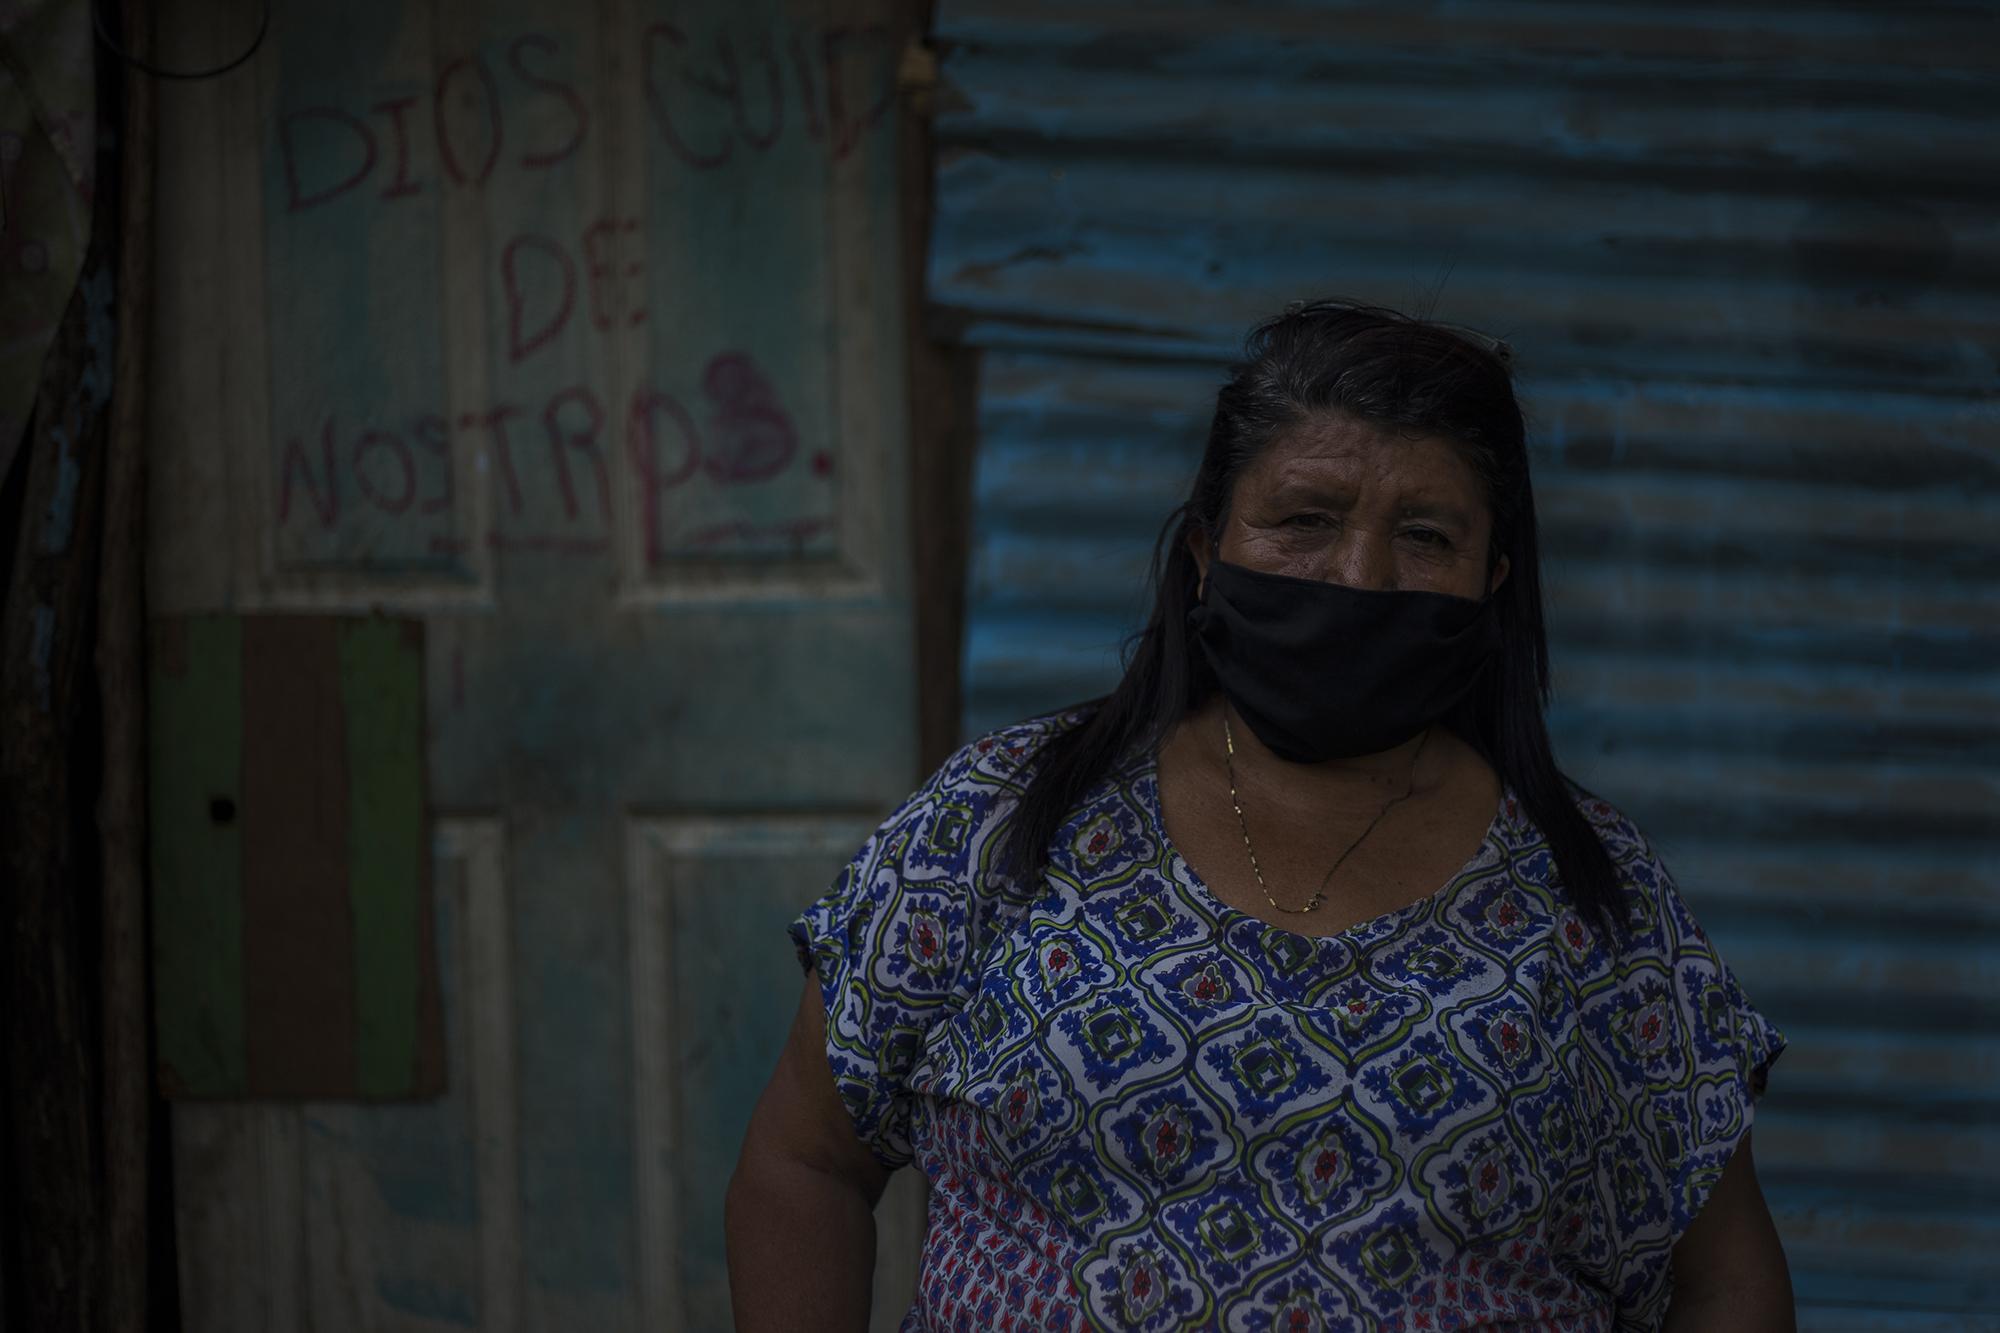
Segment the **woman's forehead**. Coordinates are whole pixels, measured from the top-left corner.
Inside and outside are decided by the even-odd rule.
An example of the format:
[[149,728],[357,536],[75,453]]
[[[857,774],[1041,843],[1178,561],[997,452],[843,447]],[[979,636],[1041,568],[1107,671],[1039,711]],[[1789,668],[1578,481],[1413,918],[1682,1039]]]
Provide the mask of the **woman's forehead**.
[[1339,413],[1322,413],[1279,430],[1246,469],[1243,480],[1254,480],[1262,489],[1343,483],[1368,475],[1395,481],[1401,487],[1476,498],[1481,492],[1478,478],[1457,444],[1441,436],[1416,433],[1364,421]]

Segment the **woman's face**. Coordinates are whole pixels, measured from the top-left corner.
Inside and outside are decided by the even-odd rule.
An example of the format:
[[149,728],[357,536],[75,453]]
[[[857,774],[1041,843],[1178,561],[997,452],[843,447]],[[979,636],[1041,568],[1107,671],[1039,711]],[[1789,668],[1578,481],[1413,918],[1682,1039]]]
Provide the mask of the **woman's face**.
[[[1454,445],[1439,437],[1405,435],[1338,413],[1323,413],[1282,431],[1240,474],[1215,554],[1225,561],[1257,570],[1375,590],[1423,590],[1476,599],[1499,587],[1509,569],[1504,554],[1488,572],[1491,519],[1478,478]],[[1204,579],[1210,555],[1206,533],[1196,533],[1190,543]]]

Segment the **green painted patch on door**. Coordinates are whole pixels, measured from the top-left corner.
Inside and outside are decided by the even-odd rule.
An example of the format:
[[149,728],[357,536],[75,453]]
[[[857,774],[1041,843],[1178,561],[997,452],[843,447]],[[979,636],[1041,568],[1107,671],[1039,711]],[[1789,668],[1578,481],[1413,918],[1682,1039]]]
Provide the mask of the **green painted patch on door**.
[[151,844],[159,1086],[170,1097],[400,1098],[433,1094],[442,1087],[442,1048],[429,875],[424,755],[422,626],[419,622],[381,618],[211,615],[162,620],[154,625],[151,688]]

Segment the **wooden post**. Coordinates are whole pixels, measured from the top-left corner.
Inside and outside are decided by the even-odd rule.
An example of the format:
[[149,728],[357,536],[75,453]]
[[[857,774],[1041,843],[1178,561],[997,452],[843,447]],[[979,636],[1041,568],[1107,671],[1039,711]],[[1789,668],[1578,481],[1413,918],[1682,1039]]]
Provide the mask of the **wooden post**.
[[936,79],[936,58],[927,43],[932,7],[928,0],[913,0],[905,26],[910,35],[898,76],[903,105],[900,148],[903,188],[905,325],[908,367],[911,529],[920,777],[939,765],[958,745],[962,698],[960,677],[975,424],[971,416],[976,395],[976,354],[930,337],[925,295],[934,157],[930,127]]
[[[152,1064],[148,1050],[145,905],[144,600],[143,584],[146,360],[150,334],[151,200],[153,157],[153,79],[128,68],[125,72],[119,199],[115,362],[105,466],[104,533],[99,579],[96,654],[103,757],[97,813],[102,873],[101,963],[105,1268],[103,1328],[143,1330],[148,1311],[149,1102]],[[150,0],[124,0],[121,38],[128,50],[144,60],[151,55]]]

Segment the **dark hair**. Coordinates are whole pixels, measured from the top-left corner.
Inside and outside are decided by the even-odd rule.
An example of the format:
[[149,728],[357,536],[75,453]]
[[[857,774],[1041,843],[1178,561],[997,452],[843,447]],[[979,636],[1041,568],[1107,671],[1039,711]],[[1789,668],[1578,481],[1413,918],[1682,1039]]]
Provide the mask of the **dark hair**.
[[1112,693],[1080,706],[1087,716],[1043,743],[1008,830],[1007,867],[1024,882],[1035,882],[1047,867],[1050,843],[1077,802],[1135,746],[1156,747],[1177,721],[1215,688],[1214,676],[1187,630],[1187,615],[1196,602],[1198,573],[1187,539],[1198,529],[1217,543],[1238,476],[1282,428],[1328,410],[1453,441],[1482,483],[1493,521],[1488,567],[1505,554],[1511,572],[1494,595],[1503,646],[1465,699],[1443,720],[1492,765],[1548,839],[1558,874],[1580,909],[1617,936],[1622,928],[1617,881],[1611,860],[1570,792],[1575,785],[1556,767],[1543,715],[1551,691],[1536,529],[1523,417],[1513,391],[1507,346],[1469,331],[1345,300],[1298,302],[1255,328],[1218,396],[1207,445],[1187,500],[1167,517],[1150,566],[1155,600],[1146,626],[1126,641],[1123,676]]

